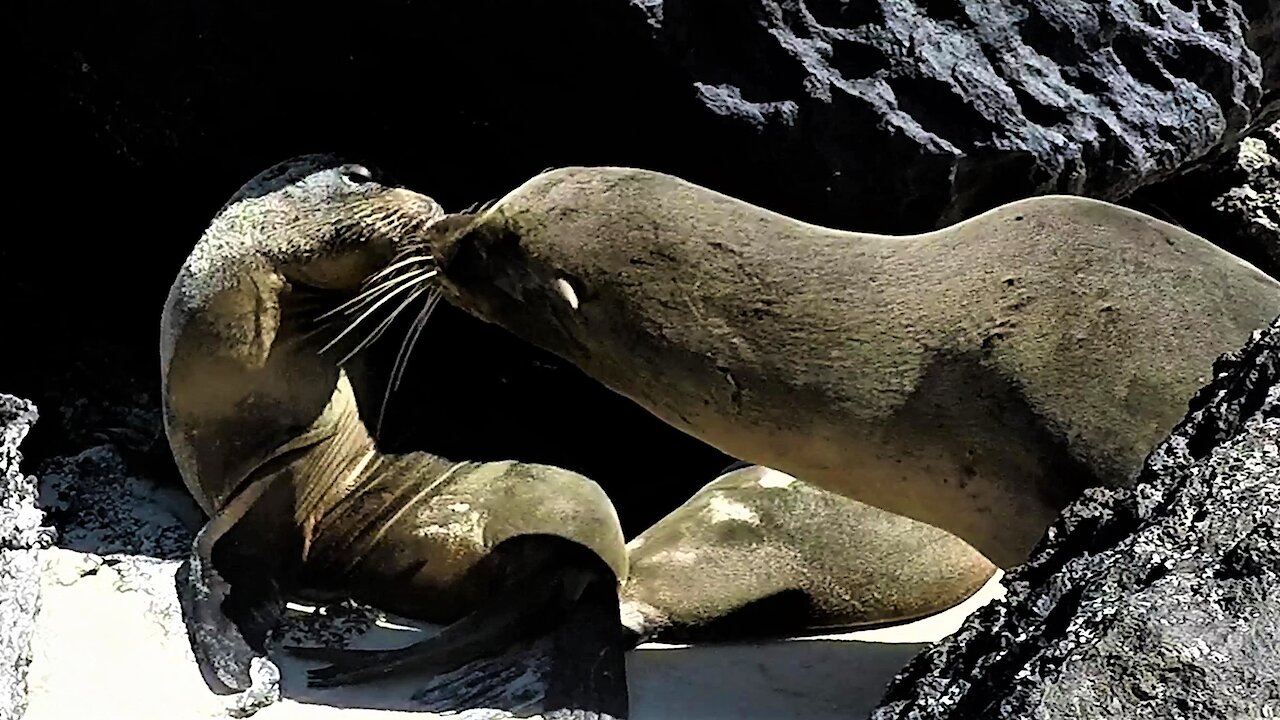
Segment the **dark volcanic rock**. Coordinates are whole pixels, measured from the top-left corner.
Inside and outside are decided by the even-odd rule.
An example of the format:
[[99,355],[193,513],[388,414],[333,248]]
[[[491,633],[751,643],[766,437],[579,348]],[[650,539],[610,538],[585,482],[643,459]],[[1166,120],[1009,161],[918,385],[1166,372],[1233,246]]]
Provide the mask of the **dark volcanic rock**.
[[[744,196],[805,213],[809,219],[874,230],[922,230],[960,220],[1001,203],[1034,194],[1067,193],[1114,199],[1168,175],[1239,134],[1254,118],[1262,97],[1263,66],[1246,41],[1270,53],[1277,28],[1275,12],[1255,3],[1184,0],[1177,2],[1064,0],[749,0],[728,5],[672,0],[632,0],[648,10],[666,52],[691,76],[703,105],[724,118],[739,145],[731,150],[744,171],[730,187]],[[785,186],[751,187],[770,175],[787,179]]]
[[1130,199],[1136,208],[1183,226],[1257,266],[1274,277],[1280,277],[1280,119],[1251,133],[1236,146],[1198,168],[1168,181],[1144,189]]
[[1007,599],[976,612],[956,634],[915,659],[892,684],[873,720],[1000,718],[1280,718],[1280,317],[1238,353],[1226,356],[1215,366],[1215,380],[1198,394],[1185,421],[1147,459],[1138,486],[1132,491],[1093,490],[1069,508],[1050,529],[1028,563],[1006,577]]
[[9,395],[0,394],[0,720],[19,719],[25,711],[27,669],[31,661],[30,645],[39,606],[40,574],[39,549],[51,545],[51,532],[42,526],[42,513],[36,508],[36,478],[22,473],[19,467],[22,457],[18,447],[37,418],[36,407],[29,402]]

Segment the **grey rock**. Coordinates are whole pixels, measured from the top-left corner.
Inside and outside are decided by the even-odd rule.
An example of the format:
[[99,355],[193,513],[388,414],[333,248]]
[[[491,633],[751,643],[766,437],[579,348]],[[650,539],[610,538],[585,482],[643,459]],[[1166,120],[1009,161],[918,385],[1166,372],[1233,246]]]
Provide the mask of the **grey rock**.
[[[873,230],[914,231],[952,223],[1013,199],[1043,193],[1068,193],[1114,200],[1169,176],[1223,144],[1232,142],[1254,121],[1262,104],[1265,70],[1257,51],[1273,56],[1278,14],[1265,3],[1198,0],[1172,2],[1069,0],[750,0],[729,5],[674,0],[632,0],[649,18],[667,54],[688,75],[704,108],[723,119],[733,138],[743,179],[728,189],[785,209],[805,208],[808,219]],[[763,191],[748,185],[769,176],[785,179]]]
[[1237,353],[1225,356],[1214,365],[1215,379],[1192,400],[1190,414],[1148,458],[1133,490],[1093,490],[1069,507],[1049,530],[1028,563],[1006,576],[1007,598],[972,615],[958,632],[913,660],[891,685],[873,720],[988,718],[1144,718],[1195,719],[1280,717],[1280,317]]
[[1179,225],[1206,238],[1275,277],[1280,277],[1280,121],[1274,121],[1251,132],[1236,145],[1217,154],[1212,159],[1173,179],[1144,189],[1129,199],[1135,208]]
[[38,418],[33,403],[8,395],[0,394],[0,720],[17,720],[26,709],[27,671],[31,661],[31,642],[40,601],[40,573],[39,550],[52,544],[53,537],[49,529],[42,526],[43,517],[35,502],[36,478],[22,474],[20,467],[22,457],[18,447]]
[[1213,210],[1222,216],[1224,222],[1240,228],[1240,248],[1236,253],[1247,258],[1256,258],[1255,262],[1273,275],[1280,276],[1280,120],[1242,141],[1231,159],[1233,170],[1239,181],[1215,198],[1212,203]]
[[204,521],[202,511],[181,485],[162,485],[139,475],[125,462],[115,445],[103,445],[90,448],[74,456],[53,458],[43,465],[39,485],[39,502],[60,529],[60,547],[98,555],[127,554],[173,559],[184,557],[196,532]]

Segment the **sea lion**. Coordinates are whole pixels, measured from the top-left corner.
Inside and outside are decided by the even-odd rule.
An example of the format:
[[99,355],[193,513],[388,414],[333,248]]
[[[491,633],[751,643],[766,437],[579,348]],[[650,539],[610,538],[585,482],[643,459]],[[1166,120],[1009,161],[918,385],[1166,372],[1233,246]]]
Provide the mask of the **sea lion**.
[[671,513],[628,543],[629,573],[621,592],[623,622],[639,641],[691,642],[775,638],[906,622],[947,610],[971,596],[990,579],[997,569],[971,546],[943,531],[818,488],[776,470],[750,465],[728,470]]
[[801,222],[666,174],[630,168],[573,167],[536,175],[482,212],[446,217],[427,234],[441,274],[435,279],[449,302],[560,356],[674,426],[737,458],[773,468],[858,500],[948,530],[1005,568],[1022,562],[1062,507],[1088,487],[1129,485],[1149,450],[1177,422],[1217,356],[1234,348],[1280,312],[1280,285],[1261,271],[1187,231],[1119,206],[1079,197],[1046,196],[1016,201],[938,231],[900,237],[834,230]]
[[[340,362],[323,351],[327,338],[312,332],[311,320],[352,304],[351,297],[373,277],[416,279],[387,271],[411,268],[421,257],[399,260],[442,211],[427,197],[378,182],[367,169],[324,156],[306,156],[272,167],[247,184],[220,211],[179,272],[163,311],[161,366],[166,429],[185,484],[212,518],[195,542],[183,595],[196,654],[226,687],[240,690],[278,615],[281,597],[323,601],[349,597],[401,615],[453,624],[437,639],[400,652],[296,651],[335,663],[310,675],[315,685],[357,682],[413,667],[446,668],[508,645],[540,627],[533,615],[574,603],[585,583],[616,583],[627,576],[628,560],[613,507],[596,484],[567,470],[521,463],[455,463],[427,453],[383,455],[365,427],[360,354]],[[723,478],[641,537],[642,582],[631,581],[623,614],[645,619],[636,637],[722,635],[752,607],[790,597],[808,602],[752,628],[777,637],[826,627],[903,619],[961,601],[988,578],[994,569],[961,541],[910,521],[815,491],[784,493],[775,473],[764,479],[756,468]],[[720,535],[727,526],[697,508],[731,495],[768,519],[754,530],[750,551]],[[664,566],[664,559],[707,552],[725,572],[694,595],[674,593],[686,568]],[[383,303],[411,295],[404,281],[397,290],[372,295]],[[846,517],[830,517],[825,536],[812,524],[821,512],[831,516],[849,511]],[[759,563],[786,562],[773,575]],[[932,579],[912,572],[932,568]],[[826,559],[817,549],[830,540]],[[808,517],[786,516],[798,508]]]
[[[403,616],[450,625],[438,636],[406,649],[347,656],[310,674],[314,685],[356,682],[409,666],[443,672],[532,636],[603,585],[616,618],[616,586],[626,574],[626,547],[614,507],[594,481],[564,469],[516,462],[458,463],[425,453],[383,455],[367,430],[352,380],[360,380],[358,357],[340,364],[315,319],[338,308],[372,304],[373,297],[356,293],[442,213],[428,197],[383,182],[365,167],[316,154],[287,161],[262,172],[238,191],[215,217],[177,274],[163,310],[160,348],[164,424],[183,481],[211,518],[195,539],[182,595],[196,657],[230,690],[248,687],[250,663],[262,663],[267,634],[280,617],[283,597],[320,600],[348,597]],[[378,303],[415,297],[404,290],[377,296]]]

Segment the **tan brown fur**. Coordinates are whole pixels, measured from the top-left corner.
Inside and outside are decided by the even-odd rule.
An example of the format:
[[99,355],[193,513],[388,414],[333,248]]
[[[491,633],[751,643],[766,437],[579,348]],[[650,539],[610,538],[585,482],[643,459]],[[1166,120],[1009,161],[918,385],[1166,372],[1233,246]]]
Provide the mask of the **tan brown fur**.
[[[493,557],[512,538],[553,537],[577,545],[590,556],[615,583],[626,575],[626,552],[617,514],[599,486],[579,474],[547,466],[518,463],[455,463],[423,452],[394,456],[381,453],[366,427],[351,380],[360,376],[358,361],[339,367],[332,353],[321,352],[329,337],[314,331],[317,314],[354,295],[366,279],[391,261],[399,244],[410,241],[442,213],[430,198],[358,177],[352,185],[328,158],[303,158],[265,172],[222,209],[182,267],[166,302],[161,327],[162,392],[166,430],[183,480],[212,519],[196,540],[192,558],[191,626],[197,652],[228,687],[244,687],[250,657],[258,654],[277,608],[277,595],[352,597],[404,616],[449,623],[476,609],[523,572],[555,571],[556,546]],[[223,615],[233,606],[240,615],[233,622]]]
[[951,608],[976,592],[994,575],[996,568],[971,546],[943,531],[824,490],[768,468],[753,466],[725,473],[628,544],[630,573],[622,589],[623,621],[641,638],[685,642],[750,637],[786,637],[823,630],[843,630],[910,621]]
[[1145,455],[1184,413],[1187,400],[1208,377],[1213,360],[1280,313],[1280,285],[1262,272],[1191,233],[1131,210],[1079,197],[1049,196],[1017,201],[939,231],[900,238],[812,226],[662,173],[623,168],[567,168],[536,176],[481,213],[444,220],[432,233],[446,300],[561,356],[669,423],[736,457],[783,471],[860,501],[946,529],[1006,567],[1021,561],[1061,508],[1088,486],[1130,484]]

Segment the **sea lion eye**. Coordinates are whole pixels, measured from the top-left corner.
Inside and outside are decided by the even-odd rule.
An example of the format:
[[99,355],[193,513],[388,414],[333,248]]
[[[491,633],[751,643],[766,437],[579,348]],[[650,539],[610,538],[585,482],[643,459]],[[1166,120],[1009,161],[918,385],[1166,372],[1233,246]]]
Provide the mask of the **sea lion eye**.
[[352,184],[357,185],[373,182],[373,178],[371,173],[366,167],[359,165],[350,165],[342,167],[341,174],[343,179]]

